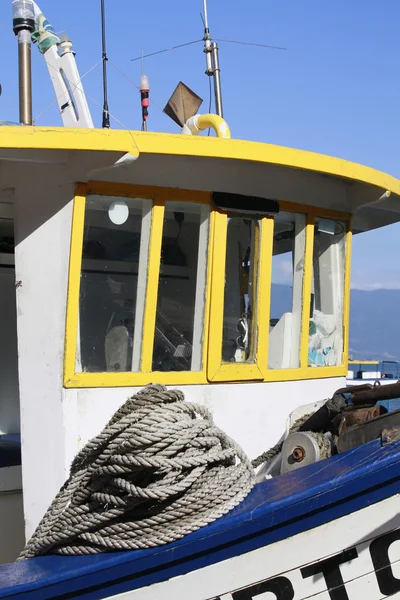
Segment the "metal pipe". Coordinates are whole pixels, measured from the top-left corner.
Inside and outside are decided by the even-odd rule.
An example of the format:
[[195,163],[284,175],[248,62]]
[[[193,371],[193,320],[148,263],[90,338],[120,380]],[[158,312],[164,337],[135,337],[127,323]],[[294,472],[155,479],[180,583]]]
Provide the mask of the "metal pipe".
[[341,388],[336,391],[335,392],[334,396],[338,395],[345,394],[359,393],[366,390],[370,390],[374,387],[373,386],[372,384],[360,384],[362,385],[347,386],[343,388]]
[[211,76],[213,73],[213,69],[211,51],[212,53],[211,46],[211,39],[209,29],[208,19],[207,4],[207,0],[203,0],[204,12],[204,38],[203,36],[204,44],[204,52],[206,55],[206,75]]
[[219,56],[219,51],[217,43],[213,42],[211,46],[213,68],[214,86],[215,100],[216,114],[223,118],[222,94],[221,81],[220,77]]
[[222,96],[220,72],[219,59],[219,53],[218,44],[212,41],[209,29],[207,6],[207,0],[203,0],[204,10],[204,52],[206,55],[206,75],[210,77],[213,76],[214,80],[214,90],[216,114],[223,118]]
[[110,119],[108,101],[107,71],[107,61],[106,40],[105,7],[104,0],[101,0],[101,10],[102,32],[102,48],[103,70],[103,107],[102,128],[110,128]]
[[209,28],[208,19],[207,1],[208,0],[203,0],[204,18],[204,25],[207,32]]
[[13,26],[13,30],[18,39],[19,86],[19,101],[20,123],[24,125],[32,125],[32,81],[31,58],[31,35],[35,28],[35,8],[32,0],[13,0],[12,4]]
[[385,400],[395,399],[400,397],[400,382],[397,382],[393,384],[383,385],[379,385],[375,386],[370,390],[366,390],[360,393],[354,393],[350,395],[350,400],[355,403],[359,404],[364,403],[364,404],[373,403],[380,401]]
[[32,79],[31,56],[31,43],[30,32],[27,30],[21,30],[18,34],[18,52],[19,74],[19,113],[20,123],[23,125],[30,126],[33,124],[32,105]]

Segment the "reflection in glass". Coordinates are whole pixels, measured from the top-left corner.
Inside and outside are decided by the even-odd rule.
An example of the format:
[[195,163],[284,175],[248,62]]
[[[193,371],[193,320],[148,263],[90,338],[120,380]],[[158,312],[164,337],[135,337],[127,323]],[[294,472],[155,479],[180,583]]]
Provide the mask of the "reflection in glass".
[[327,219],[317,218],[315,222],[311,311],[309,338],[309,364],[316,367],[321,366],[337,366],[342,365],[343,345],[344,292],[345,270],[345,251],[346,229],[345,223]]
[[300,350],[303,286],[306,225],[306,215],[287,212],[282,212],[274,217],[274,232],[272,270],[271,301],[268,365],[269,369],[300,368]]
[[222,358],[223,362],[254,362],[254,323],[259,245],[259,221],[253,218],[244,218],[237,216],[229,216],[227,227],[226,271],[225,278],[223,336]]
[[120,219],[121,225],[111,220],[113,202],[121,202],[120,198],[107,196],[89,195],[86,201],[82,268],[81,272],[79,326],[77,360],[77,371],[96,372],[123,372],[139,370],[144,305],[147,274],[147,259],[151,220],[151,200],[131,198],[122,199],[127,207],[126,219]]
[[210,212],[209,206],[195,203],[166,201],[162,242],[160,271],[153,356],[152,371],[200,371],[202,367],[202,356],[208,244],[209,216]]

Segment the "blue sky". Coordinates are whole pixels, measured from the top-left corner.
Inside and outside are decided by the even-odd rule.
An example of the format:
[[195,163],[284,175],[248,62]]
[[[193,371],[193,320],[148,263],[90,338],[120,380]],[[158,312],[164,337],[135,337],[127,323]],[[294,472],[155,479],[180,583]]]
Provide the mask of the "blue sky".
[[[288,47],[287,51],[269,50],[221,43],[221,62],[225,116],[235,137],[290,146],[337,156],[368,165],[400,177],[400,2],[396,0],[337,0],[330,2],[319,0],[254,0],[250,3],[224,0],[208,0],[211,32],[214,37],[240,40]],[[140,77],[140,61],[130,62],[134,56],[202,38],[201,0],[150,0],[146,2],[106,0],[108,23],[108,53],[111,61],[137,84]],[[205,99],[204,107],[208,108],[208,79],[204,74],[205,64],[201,44],[149,58],[144,67],[150,78],[152,102],[148,129],[163,131],[177,131],[176,127],[161,111],[177,82],[182,80]],[[383,287],[400,288],[399,224],[383,230],[357,236],[354,242],[353,287],[371,289]],[[57,31],[66,31],[73,41],[81,76],[101,59],[100,34],[100,0],[70,0],[66,2],[40,0],[39,5]],[[2,0],[0,7],[0,35],[2,54],[0,81],[3,85],[0,119],[18,120],[17,87],[17,46],[11,30],[11,0]],[[110,111],[124,126],[134,129],[140,128],[140,107],[136,87],[109,65]],[[38,115],[55,99],[43,59],[34,48],[34,115]],[[97,127],[101,121],[101,70],[100,64],[83,81]],[[36,120],[39,125],[62,124],[54,105]]]

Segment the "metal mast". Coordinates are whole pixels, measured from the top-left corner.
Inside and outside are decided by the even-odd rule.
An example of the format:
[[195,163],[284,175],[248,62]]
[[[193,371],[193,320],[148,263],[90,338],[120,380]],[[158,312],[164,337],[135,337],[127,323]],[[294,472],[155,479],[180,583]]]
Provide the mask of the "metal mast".
[[20,123],[23,125],[32,125],[33,121],[32,116],[32,79],[31,56],[31,35],[35,28],[35,20],[34,5],[31,0],[13,0],[12,4],[13,24],[13,30],[18,39],[19,86],[19,107]]
[[104,0],[101,0],[101,10],[102,32],[102,48],[103,70],[103,109],[102,128],[110,128],[110,119],[108,101],[107,76],[107,63],[106,38],[105,7]]
[[216,113],[223,118],[222,94],[219,61],[219,50],[217,42],[212,42],[209,29],[207,6],[207,0],[203,0],[204,10],[204,52],[206,55],[206,74],[210,77],[212,76],[214,80],[214,89]]

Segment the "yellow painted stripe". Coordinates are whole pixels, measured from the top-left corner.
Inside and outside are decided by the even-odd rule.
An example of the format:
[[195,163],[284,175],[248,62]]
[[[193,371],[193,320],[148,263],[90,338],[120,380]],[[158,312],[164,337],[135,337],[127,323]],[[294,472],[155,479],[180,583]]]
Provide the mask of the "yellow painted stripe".
[[[211,210],[210,214],[209,237],[207,265],[207,287],[205,293],[204,322],[203,337],[202,360],[202,372],[206,378],[208,366],[207,362],[210,334],[211,296],[212,280],[213,275],[214,259],[215,221],[215,213]],[[211,203],[211,195],[208,194],[210,205]]]
[[70,379],[65,382],[65,387],[70,389],[73,388],[111,388],[144,386],[150,383],[159,383],[165,385],[186,385],[207,384],[205,373],[189,372],[164,372],[142,373],[123,373],[107,372],[105,373],[78,373],[73,375]]
[[379,361],[362,361],[364,360],[359,361],[353,360],[349,360],[348,363],[350,365],[378,365],[380,364]]
[[75,370],[77,338],[81,271],[85,212],[86,188],[83,184],[79,184],[76,188],[73,211],[69,271],[66,320],[65,350],[64,355],[64,382],[66,383],[74,376]]
[[211,282],[211,295],[209,335],[208,356],[208,379],[213,381],[220,367],[222,359],[222,346],[224,307],[225,267],[226,263],[227,233],[227,215],[220,212],[215,211],[214,222],[214,257]]
[[274,233],[274,218],[263,218],[261,226],[261,241],[260,256],[257,311],[257,329],[258,333],[257,337],[258,341],[257,363],[264,379],[267,373],[268,365],[269,332],[271,297],[272,273],[273,237]]
[[[70,379],[66,380],[64,384],[66,388],[81,388],[85,389],[96,388],[140,387],[155,382],[168,386],[203,385],[209,383],[203,373],[182,372],[128,373],[116,373],[81,373],[73,375]],[[267,371],[264,382],[283,382],[343,377],[347,376],[347,367],[321,367],[301,369],[273,370]],[[259,378],[257,368],[253,369],[254,376],[252,379],[252,369],[241,369],[247,367],[251,365],[239,365],[240,368],[226,371],[221,367],[222,373],[214,381],[236,384],[246,382],[262,383]],[[226,376],[222,380],[222,374]]]
[[222,363],[219,368],[213,379],[213,382],[233,382],[248,381],[250,382],[263,381],[264,377],[259,367],[256,363]]
[[0,148],[9,149],[47,150],[116,152],[120,154],[130,153],[134,156],[139,156],[139,151],[136,142],[136,132],[102,129],[74,129],[51,127],[3,127]]
[[314,230],[314,215],[307,215],[306,230],[305,258],[304,263],[303,287],[302,310],[302,322],[301,333],[300,356],[300,365],[302,369],[307,369],[308,365],[309,343],[310,309],[312,285],[313,267]]
[[155,186],[149,186],[128,184],[97,181],[90,181],[87,185],[87,193],[92,194],[114,196],[146,198],[151,198],[155,197],[160,201],[182,201],[209,204],[211,204],[210,193],[200,191],[176,188],[166,188]]
[[159,281],[160,264],[164,218],[164,203],[159,197],[154,199],[152,214],[152,219],[148,267],[147,280],[146,303],[145,307],[142,352],[141,372],[148,373],[152,371],[153,352],[156,318]]

